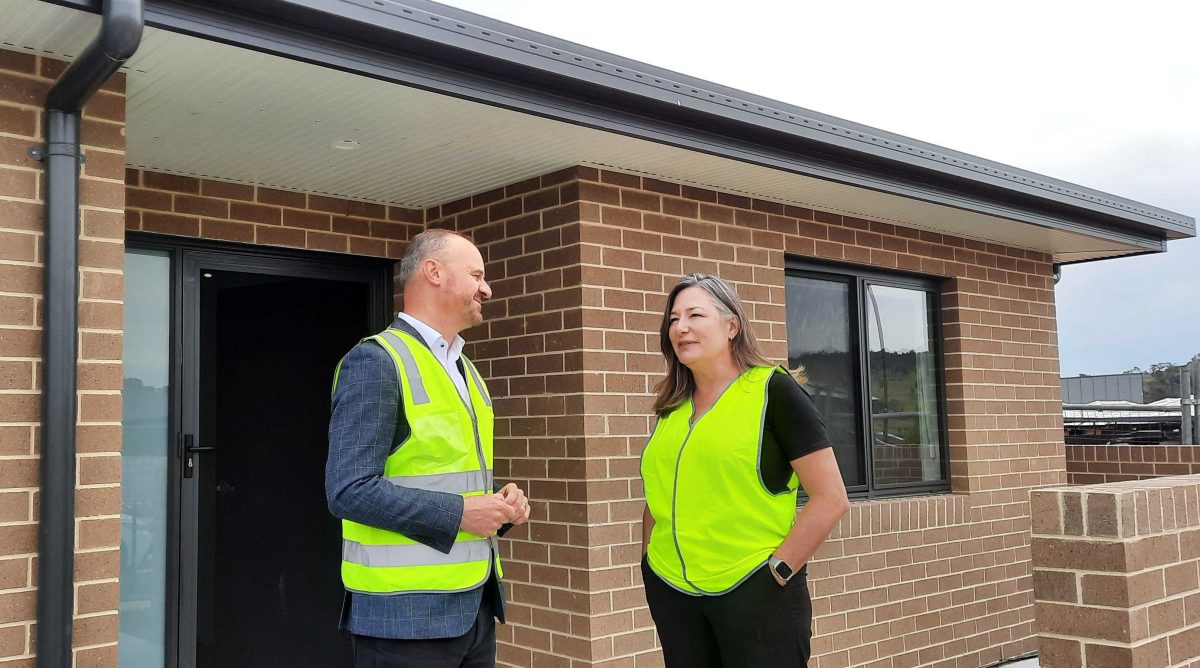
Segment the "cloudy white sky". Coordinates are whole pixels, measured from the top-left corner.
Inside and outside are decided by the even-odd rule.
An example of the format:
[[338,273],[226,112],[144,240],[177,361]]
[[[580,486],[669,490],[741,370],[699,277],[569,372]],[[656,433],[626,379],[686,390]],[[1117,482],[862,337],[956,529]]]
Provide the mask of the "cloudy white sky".
[[[1126,2],[1058,0],[1010,0],[1002,3],[842,0],[836,3],[795,0],[725,2],[648,0],[588,3],[542,0],[451,0],[448,4],[647,63],[1150,204],[1196,218],[1200,215],[1200,57],[1194,46],[1200,4],[1181,0]],[[1200,350],[1200,240],[1170,242],[1168,253],[1065,267],[1057,292],[1062,375],[1113,373],[1162,361],[1184,362]]]

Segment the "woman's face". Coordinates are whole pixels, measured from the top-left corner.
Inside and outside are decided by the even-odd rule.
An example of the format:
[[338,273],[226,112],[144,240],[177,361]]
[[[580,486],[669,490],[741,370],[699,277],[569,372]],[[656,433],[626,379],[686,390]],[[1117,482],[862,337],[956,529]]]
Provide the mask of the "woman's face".
[[669,337],[676,356],[682,364],[690,368],[728,357],[731,353],[731,340],[737,331],[736,319],[724,319],[708,292],[697,286],[691,286],[678,293],[669,313]]

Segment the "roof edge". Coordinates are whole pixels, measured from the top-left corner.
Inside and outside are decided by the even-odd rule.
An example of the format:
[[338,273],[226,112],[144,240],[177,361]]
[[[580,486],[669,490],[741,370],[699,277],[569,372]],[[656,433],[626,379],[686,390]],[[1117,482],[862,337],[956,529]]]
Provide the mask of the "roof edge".
[[[147,23],[154,26],[506,108],[826,179],[932,201],[918,193],[954,193],[950,205],[1035,225],[1142,242],[1136,245],[1151,251],[1164,249],[1164,240],[1196,236],[1194,218],[683,75],[426,0],[245,0],[236,3],[147,0]],[[97,12],[100,0],[47,0],[55,4]]]
[[417,38],[589,84],[749,124],[829,145],[833,150],[845,150],[996,186],[1164,229],[1167,237],[1195,235],[1195,220],[1182,214],[961,152],[653,66],[428,0],[285,0],[293,4],[371,24],[381,25]]

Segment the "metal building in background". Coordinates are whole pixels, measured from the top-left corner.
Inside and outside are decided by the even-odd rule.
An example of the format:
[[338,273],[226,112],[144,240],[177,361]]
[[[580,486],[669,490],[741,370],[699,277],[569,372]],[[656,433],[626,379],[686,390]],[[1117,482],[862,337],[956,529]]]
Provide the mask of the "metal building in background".
[[1061,378],[1063,402],[1067,404],[1086,404],[1095,401],[1125,401],[1139,404],[1143,402],[1143,373],[1126,373],[1105,375],[1069,377]]

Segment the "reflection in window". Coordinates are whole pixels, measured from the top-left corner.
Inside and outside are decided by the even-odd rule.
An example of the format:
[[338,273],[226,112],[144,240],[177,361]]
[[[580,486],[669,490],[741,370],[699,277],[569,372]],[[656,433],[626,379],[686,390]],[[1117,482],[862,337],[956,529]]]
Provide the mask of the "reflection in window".
[[868,374],[871,397],[871,426],[875,482],[880,485],[935,481],[941,478],[941,446],[938,423],[936,372],[937,366],[931,348],[932,296],[921,291],[878,285],[867,285],[866,325],[868,341]]
[[125,303],[124,307],[122,493],[119,608],[119,666],[165,666],[167,507],[167,479],[169,443],[170,315],[170,256],[164,252],[129,249],[125,261]]
[[859,445],[859,420],[856,408],[859,394],[853,347],[851,340],[851,314],[848,304],[849,287],[847,283],[792,275],[787,282],[788,354],[789,368],[805,367],[808,378],[807,388],[823,418],[837,457],[844,482],[848,487],[865,484],[865,469]]

